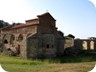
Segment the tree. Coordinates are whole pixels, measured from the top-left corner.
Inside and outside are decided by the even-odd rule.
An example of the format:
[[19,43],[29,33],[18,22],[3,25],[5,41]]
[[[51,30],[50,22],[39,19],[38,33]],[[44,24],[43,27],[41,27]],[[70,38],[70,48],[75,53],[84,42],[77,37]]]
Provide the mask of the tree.
[[12,23],[12,25],[19,25],[23,23],[14,23],[16,22]]
[[9,23],[2,20],[0,20],[0,28],[5,27],[11,25]]
[[68,37],[75,38],[75,36],[71,34],[68,34],[67,38]]

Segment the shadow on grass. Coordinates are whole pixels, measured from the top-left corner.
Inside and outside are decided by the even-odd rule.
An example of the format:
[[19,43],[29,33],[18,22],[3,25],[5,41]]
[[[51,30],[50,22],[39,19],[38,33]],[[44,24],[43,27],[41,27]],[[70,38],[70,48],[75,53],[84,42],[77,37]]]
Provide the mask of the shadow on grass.
[[64,56],[53,58],[39,59],[42,61],[46,61],[46,60],[50,63],[74,63],[87,62],[92,62],[96,61],[96,54],[88,54],[84,55],[80,54],[82,55],[72,56],[66,55]]

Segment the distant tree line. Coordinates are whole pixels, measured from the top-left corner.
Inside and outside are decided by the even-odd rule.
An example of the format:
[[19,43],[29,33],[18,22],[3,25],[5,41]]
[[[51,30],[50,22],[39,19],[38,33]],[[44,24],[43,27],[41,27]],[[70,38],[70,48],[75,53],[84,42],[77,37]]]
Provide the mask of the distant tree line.
[[67,38],[68,37],[75,38],[75,36],[71,34],[68,34]]
[[0,28],[1,28],[11,25],[9,23],[2,20],[0,20]]
[[69,35],[65,36],[65,38],[69,37],[75,39],[75,36],[72,34],[67,34]]
[[9,23],[2,20],[0,20],[0,28],[1,28],[11,25],[18,25],[22,23],[15,23],[15,22],[11,24],[9,24]]

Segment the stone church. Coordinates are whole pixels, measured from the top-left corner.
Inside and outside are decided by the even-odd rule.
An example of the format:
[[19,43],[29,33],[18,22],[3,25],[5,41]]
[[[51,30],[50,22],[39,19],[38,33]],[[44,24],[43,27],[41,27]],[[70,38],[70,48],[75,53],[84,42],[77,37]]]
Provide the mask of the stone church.
[[31,58],[48,57],[56,57],[58,55],[62,55],[64,52],[64,37],[57,29],[56,25],[56,21],[48,11],[47,13],[41,14],[43,15],[38,15],[37,18],[29,20],[27,20],[26,19],[25,24],[15,25],[11,25],[0,29],[0,53],[3,54],[9,55],[18,56],[22,58]]

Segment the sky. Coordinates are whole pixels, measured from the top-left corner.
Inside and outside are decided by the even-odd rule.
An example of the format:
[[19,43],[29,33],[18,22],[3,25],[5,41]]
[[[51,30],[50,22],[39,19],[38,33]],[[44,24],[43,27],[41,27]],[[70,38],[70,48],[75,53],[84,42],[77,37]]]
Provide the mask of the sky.
[[[58,28],[58,30],[61,30],[64,34],[65,36],[69,34],[73,34],[76,38],[81,38],[96,37],[96,8],[94,4],[88,0],[0,0],[0,20],[3,20],[10,23],[17,22],[19,22],[22,23],[26,21],[24,20],[33,19],[37,17],[35,16],[48,12],[56,19],[56,25]],[[95,1],[96,1],[96,0],[92,0]]]

